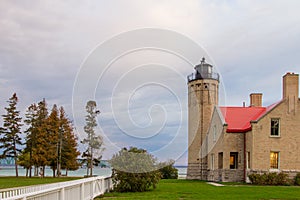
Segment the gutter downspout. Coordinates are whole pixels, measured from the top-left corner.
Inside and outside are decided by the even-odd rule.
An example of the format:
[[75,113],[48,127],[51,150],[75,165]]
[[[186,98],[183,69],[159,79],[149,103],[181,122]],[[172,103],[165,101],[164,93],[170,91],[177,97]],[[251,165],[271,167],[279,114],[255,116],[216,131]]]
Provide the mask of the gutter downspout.
[[246,158],[246,131],[244,134],[244,153],[243,151],[244,155],[244,172],[243,177],[245,183],[246,181],[246,170],[247,168],[246,163],[247,165]]

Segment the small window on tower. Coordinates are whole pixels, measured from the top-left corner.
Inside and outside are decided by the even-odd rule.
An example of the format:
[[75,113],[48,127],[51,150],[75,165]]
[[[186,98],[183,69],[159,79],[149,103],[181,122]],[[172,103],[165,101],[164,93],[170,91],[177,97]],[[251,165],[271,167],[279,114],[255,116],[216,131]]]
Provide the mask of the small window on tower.
[[218,169],[223,169],[223,152],[220,152],[218,155]]
[[271,121],[271,136],[279,136],[280,134],[279,130],[280,128],[280,120],[277,118],[272,118]]
[[214,170],[214,165],[215,159],[214,158],[214,154],[211,154],[211,169]]
[[217,134],[216,125],[214,125],[213,128],[213,142],[216,142]]

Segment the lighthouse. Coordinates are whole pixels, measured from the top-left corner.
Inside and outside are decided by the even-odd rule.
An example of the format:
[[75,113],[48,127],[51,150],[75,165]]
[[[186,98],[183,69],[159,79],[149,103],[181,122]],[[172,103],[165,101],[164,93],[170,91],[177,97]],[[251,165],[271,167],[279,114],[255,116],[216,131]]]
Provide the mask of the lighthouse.
[[206,137],[214,108],[218,103],[219,78],[219,74],[213,72],[213,65],[206,63],[205,58],[202,58],[201,62],[194,67],[195,71],[187,77],[188,85],[188,160],[187,179],[198,179],[202,180],[206,179],[207,159],[206,155],[202,155],[201,147]]

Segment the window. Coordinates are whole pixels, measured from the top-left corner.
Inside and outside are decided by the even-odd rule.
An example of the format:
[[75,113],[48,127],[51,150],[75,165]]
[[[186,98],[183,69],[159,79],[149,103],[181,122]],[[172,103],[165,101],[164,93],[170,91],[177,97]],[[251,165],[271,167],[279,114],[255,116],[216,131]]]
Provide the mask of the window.
[[216,125],[214,125],[213,128],[213,142],[217,141],[216,140],[216,133],[217,135],[216,130]]
[[247,152],[247,166],[246,164],[248,170],[249,168],[250,170],[250,152]]
[[273,169],[279,169],[279,152],[270,152],[270,168]]
[[220,152],[218,155],[218,167],[219,169],[223,169],[223,152]]
[[214,170],[214,154],[211,154],[211,169]]
[[237,169],[238,167],[238,153],[236,152],[230,152],[230,169]]
[[278,118],[275,118],[271,119],[271,136],[279,136],[280,120]]

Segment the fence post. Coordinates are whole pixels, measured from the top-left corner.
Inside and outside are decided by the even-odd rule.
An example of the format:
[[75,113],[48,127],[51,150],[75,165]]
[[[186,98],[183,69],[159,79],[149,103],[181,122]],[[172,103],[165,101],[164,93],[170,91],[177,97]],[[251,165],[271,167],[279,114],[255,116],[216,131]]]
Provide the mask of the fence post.
[[94,196],[95,184],[95,180],[94,178],[91,182],[91,191],[92,189],[91,194],[91,200],[93,200]]
[[60,191],[60,200],[65,200],[65,191],[64,193],[65,189],[63,186]]
[[84,194],[85,196],[84,191],[84,183],[83,183],[80,185],[81,189],[81,193],[80,191],[81,197],[80,199],[83,200],[84,198]]

